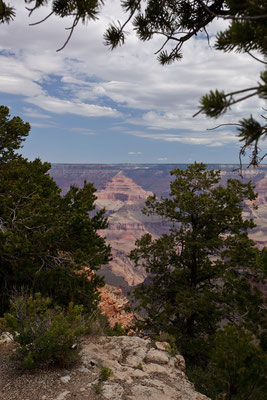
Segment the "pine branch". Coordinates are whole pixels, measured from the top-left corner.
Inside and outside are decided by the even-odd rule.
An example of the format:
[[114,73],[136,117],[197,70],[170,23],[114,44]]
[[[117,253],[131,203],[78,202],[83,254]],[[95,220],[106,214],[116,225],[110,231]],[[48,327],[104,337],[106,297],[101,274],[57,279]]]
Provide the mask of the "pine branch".
[[214,17],[221,18],[225,20],[229,20],[238,21],[247,20],[251,21],[256,20],[265,19],[267,18],[267,14],[252,16],[243,16],[237,17],[229,15],[230,14],[230,10],[226,10],[220,13],[216,13],[201,0],[197,0],[197,1],[208,13]]
[[80,19],[79,15],[78,17],[77,15],[73,23],[72,27],[68,28],[65,29],[68,30],[70,29],[70,32],[68,36],[66,41],[65,42],[62,47],[56,50],[58,52],[64,49],[68,43],[71,38],[75,28],[77,25]]
[[30,23],[29,26],[34,26],[39,24],[47,20],[50,16],[54,14],[54,11],[53,11],[49,14],[43,19],[35,23]]

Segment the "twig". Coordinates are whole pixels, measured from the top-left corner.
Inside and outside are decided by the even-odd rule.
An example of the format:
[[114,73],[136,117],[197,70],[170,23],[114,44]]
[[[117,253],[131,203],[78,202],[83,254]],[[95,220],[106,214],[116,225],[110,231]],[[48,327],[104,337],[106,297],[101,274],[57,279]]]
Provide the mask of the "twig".
[[252,54],[251,55],[250,51],[247,51],[248,54],[253,58],[259,62],[260,62],[266,65],[267,63],[267,62],[264,61],[258,58]]
[[37,25],[45,21],[53,14],[54,14],[54,11],[53,11],[49,14],[43,19],[35,23],[30,23],[29,26],[32,26]]
[[76,16],[76,17],[73,23],[72,27],[68,28],[65,29],[70,29],[70,32],[67,39],[61,48],[60,48],[56,50],[58,52],[64,49],[68,43],[71,38],[72,35],[74,30],[78,23],[80,19],[80,17]]
[[206,130],[214,130],[222,126],[229,126],[227,125],[234,126],[242,126],[241,124],[237,123],[225,123],[221,124],[215,127],[211,128],[207,128]]

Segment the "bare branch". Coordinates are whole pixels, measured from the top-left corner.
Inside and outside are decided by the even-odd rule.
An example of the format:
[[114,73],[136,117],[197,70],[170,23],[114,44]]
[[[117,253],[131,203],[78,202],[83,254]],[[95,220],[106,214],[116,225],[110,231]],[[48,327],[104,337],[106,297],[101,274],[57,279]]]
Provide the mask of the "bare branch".
[[250,51],[247,51],[248,54],[257,61],[262,63],[266,65],[267,63],[267,62],[264,61],[258,58],[252,54],[251,53]]
[[157,55],[160,51],[161,53],[161,51],[165,46],[171,38],[167,37],[167,38],[163,44],[159,49],[160,50],[158,50],[153,54]]
[[203,29],[205,33],[207,38],[208,44],[209,47],[212,48],[210,44],[210,38],[207,30],[205,26]]
[[230,106],[239,102],[245,100],[258,94],[259,93],[255,92],[253,93],[248,95],[233,101],[229,103],[228,107],[230,107]]
[[56,50],[58,52],[64,49],[68,43],[71,38],[72,35],[74,30],[78,23],[80,19],[80,17],[76,16],[76,17],[73,23],[72,27],[68,28],[65,29],[70,29],[70,32],[67,39],[61,48],[60,48]]
[[241,124],[237,123],[224,123],[222,124],[221,124],[215,127],[211,128],[207,128],[207,130],[214,130],[222,126],[242,126]]
[[35,23],[30,23],[29,26],[32,26],[37,25],[47,20],[50,16],[54,14],[54,11],[53,11],[49,14],[43,19]]

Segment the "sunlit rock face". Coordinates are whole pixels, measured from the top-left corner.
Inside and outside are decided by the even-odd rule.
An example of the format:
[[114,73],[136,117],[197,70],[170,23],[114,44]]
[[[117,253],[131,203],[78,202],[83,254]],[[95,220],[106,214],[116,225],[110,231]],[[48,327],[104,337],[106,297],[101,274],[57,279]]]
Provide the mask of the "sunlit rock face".
[[129,260],[128,255],[135,245],[135,241],[148,231],[143,222],[146,218],[141,211],[145,205],[145,201],[152,192],[146,191],[140,186],[136,184],[133,180],[127,177],[122,172],[118,172],[107,184],[105,189],[97,192],[97,206],[101,208],[105,207],[109,218],[109,225],[107,229],[101,233],[106,239],[111,246],[113,259],[108,266],[103,266],[101,272],[109,282],[108,272],[111,271],[114,275],[122,277],[125,282],[130,286],[134,286],[142,282],[146,276],[145,271],[141,268],[135,268],[132,262]]
[[107,316],[107,317],[112,328],[116,323],[120,324],[124,328],[128,328],[133,324],[134,320],[134,316],[133,312],[128,311],[129,301],[123,294],[121,289],[116,287],[112,286],[106,284],[103,288],[100,289],[100,298],[101,296],[100,304],[100,308],[102,313]]
[[[121,170],[119,173],[112,178],[110,182],[108,182],[105,189],[101,191],[97,192],[98,202],[99,205],[104,206],[106,203],[107,207],[105,208],[111,207],[111,209],[114,209],[114,202],[127,202],[128,204],[132,204],[140,200],[146,200],[147,197],[152,194],[152,192],[146,191],[140,186],[136,184],[133,180],[125,176]],[[112,203],[109,202],[112,201]]]
[[[168,351],[168,344],[163,342],[158,342],[152,343],[150,339],[145,339],[132,336],[125,336],[111,337],[101,336],[93,340],[84,341],[82,349],[80,353],[84,373],[88,373],[88,379],[90,371],[96,371],[99,377],[100,369],[104,366],[110,369],[111,374],[108,380],[103,381],[102,388],[101,398],[105,399],[128,400],[211,400],[204,395],[196,391],[193,385],[188,379],[185,372],[186,367],[184,358],[179,354],[172,357]],[[91,378],[86,381],[90,382],[86,386],[89,390],[92,389],[97,381]]]

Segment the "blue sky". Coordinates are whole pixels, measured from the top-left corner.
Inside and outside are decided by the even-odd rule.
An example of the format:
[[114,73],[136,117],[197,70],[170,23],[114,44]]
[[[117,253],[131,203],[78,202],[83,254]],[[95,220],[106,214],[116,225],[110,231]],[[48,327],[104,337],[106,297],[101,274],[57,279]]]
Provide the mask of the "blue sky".
[[[29,19],[23,1],[13,0],[9,3],[17,8],[16,20],[8,25],[1,25],[0,56],[0,103],[9,106],[11,115],[19,115],[32,126],[31,133],[24,146],[23,155],[30,159],[40,157],[43,161],[71,163],[189,163],[193,161],[201,161],[211,163],[237,163],[239,146],[234,130],[226,126],[211,132],[206,130],[221,123],[234,122],[252,112],[256,118],[262,113],[263,101],[256,98],[237,104],[230,112],[216,121],[210,120],[201,115],[191,118],[198,108],[198,99],[210,89],[223,89],[227,92],[245,87],[254,86],[262,66],[251,57],[239,54],[225,54],[211,49],[205,39],[192,40],[185,45],[183,61],[164,67],[159,65],[154,54],[162,43],[160,38],[141,44],[131,31],[127,36],[126,45],[111,52],[103,43],[103,34],[109,23],[122,17],[119,2],[108,0],[98,21],[77,27],[67,47],[60,53],[55,52],[66,40],[66,28],[71,25],[71,21],[57,19],[52,17],[42,24],[30,27],[28,23],[38,21],[49,13],[49,8],[37,12]],[[210,28],[211,43],[216,32],[224,27],[224,22],[216,21]],[[266,144],[262,143],[261,148],[266,150]]]

